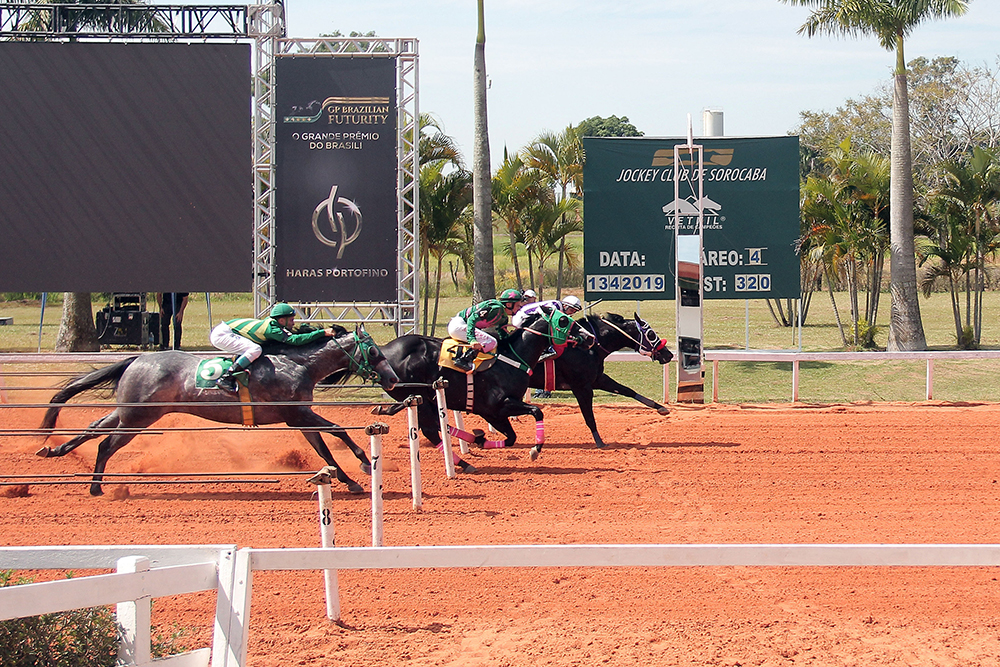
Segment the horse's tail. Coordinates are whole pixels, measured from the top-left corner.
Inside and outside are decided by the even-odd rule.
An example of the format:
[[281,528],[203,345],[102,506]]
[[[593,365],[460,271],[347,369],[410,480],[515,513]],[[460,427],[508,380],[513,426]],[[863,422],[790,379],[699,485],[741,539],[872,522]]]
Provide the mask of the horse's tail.
[[113,392],[125,371],[139,356],[133,356],[111,365],[73,379],[62,389],[51,398],[50,403],[54,405],[47,410],[40,428],[45,429],[50,429],[54,427],[58,415],[63,404],[76,395],[86,391],[101,387],[111,387]]

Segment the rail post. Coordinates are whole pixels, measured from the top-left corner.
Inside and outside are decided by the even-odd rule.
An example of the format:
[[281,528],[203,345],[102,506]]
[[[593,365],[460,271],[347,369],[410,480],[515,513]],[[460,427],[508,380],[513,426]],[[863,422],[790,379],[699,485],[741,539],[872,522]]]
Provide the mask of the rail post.
[[432,386],[435,391],[438,411],[439,424],[445,463],[446,477],[451,478],[456,478],[455,463],[452,449],[450,433],[448,428],[447,407],[444,389],[448,386],[448,381],[443,378],[439,378],[433,382]]
[[[319,501],[319,517],[321,544],[322,548],[335,548],[335,530],[333,521],[331,484],[336,472],[328,466],[322,469],[307,481],[316,485]],[[325,569],[324,574],[326,599],[327,619],[336,622],[340,620],[340,608],[338,574],[336,569]]]
[[372,547],[383,547],[383,499],[382,494],[383,490],[382,479],[382,435],[389,433],[389,427],[386,423],[376,422],[365,428],[365,432],[370,438],[372,490],[371,489],[372,507]]
[[[116,605],[116,616],[120,631],[120,638],[118,650],[118,665],[148,665],[151,660],[150,628],[151,624],[151,600],[148,596],[133,601],[121,602]],[[117,560],[117,573],[147,572],[150,568],[149,558],[142,556],[129,556]]]
[[[465,431],[464,414],[460,411],[454,410],[456,411],[452,411],[455,422],[456,428]],[[464,439],[459,439],[459,446],[461,454],[468,454],[469,452],[468,444]]]
[[411,395],[402,402],[407,409],[408,429],[408,435],[410,454],[411,488],[412,489],[413,509],[418,510],[422,508],[422,487],[419,452],[419,431],[418,406],[422,404],[423,396]]

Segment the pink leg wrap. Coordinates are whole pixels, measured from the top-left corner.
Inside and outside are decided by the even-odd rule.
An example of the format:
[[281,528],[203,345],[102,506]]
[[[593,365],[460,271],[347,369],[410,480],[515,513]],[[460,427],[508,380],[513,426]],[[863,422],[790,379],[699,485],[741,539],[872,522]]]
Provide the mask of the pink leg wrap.
[[[453,451],[452,455],[453,463],[458,464],[461,460],[459,455]],[[438,451],[443,452],[444,446],[443,442],[437,446]]]
[[544,421],[540,420],[536,422],[536,444],[544,444],[545,440],[544,425]]
[[[450,434],[471,444],[477,444],[479,441],[476,435],[459,429],[449,424],[448,428]],[[489,440],[481,439],[482,447],[487,449],[498,448],[502,448],[506,445],[505,440]],[[479,431],[479,437],[480,439],[483,431]]]

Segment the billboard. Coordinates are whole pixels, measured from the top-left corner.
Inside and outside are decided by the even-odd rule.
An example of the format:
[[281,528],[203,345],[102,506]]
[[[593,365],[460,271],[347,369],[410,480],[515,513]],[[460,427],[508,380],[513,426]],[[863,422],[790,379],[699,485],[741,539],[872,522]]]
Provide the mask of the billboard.
[[319,55],[277,56],[275,66],[276,109],[275,164],[276,180],[275,281],[278,300],[306,302],[395,302],[398,297],[397,262],[397,167],[396,58],[356,56],[348,58]]
[[253,197],[250,44],[191,43],[109,43],[0,41],[0,196],[0,291],[146,292],[250,291],[252,284]]
[[[674,236],[675,210],[680,212],[681,233],[693,233],[697,226],[698,165],[684,152],[681,158],[679,196],[675,199],[673,146],[687,143],[685,138],[584,138],[584,266],[586,299],[674,299],[675,273]],[[796,250],[799,228],[798,136],[779,137],[695,139],[696,144],[704,145],[703,253],[704,275],[702,281],[705,299],[799,298],[800,290],[799,260]],[[681,276],[682,285],[689,282],[688,276]]]

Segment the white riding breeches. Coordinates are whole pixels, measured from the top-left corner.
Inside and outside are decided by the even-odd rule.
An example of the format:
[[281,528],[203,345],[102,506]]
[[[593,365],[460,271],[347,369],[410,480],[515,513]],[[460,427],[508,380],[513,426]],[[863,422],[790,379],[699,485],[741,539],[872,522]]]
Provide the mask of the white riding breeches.
[[[469,343],[467,336],[467,324],[464,318],[455,315],[449,323],[448,328],[448,332],[451,337],[466,344]],[[497,345],[497,340],[491,335],[478,328],[474,330],[475,339],[483,346],[484,351],[489,352],[493,351]]]
[[262,354],[262,349],[260,345],[253,341],[232,331],[228,325],[224,322],[216,326],[212,331],[210,335],[210,341],[214,346],[223,351],[233,354],[243,355],[251,362],[257,359]]

